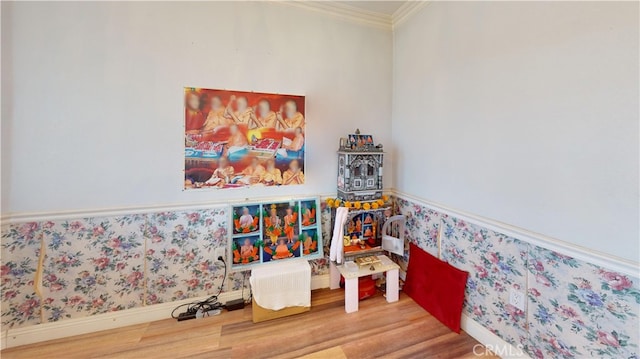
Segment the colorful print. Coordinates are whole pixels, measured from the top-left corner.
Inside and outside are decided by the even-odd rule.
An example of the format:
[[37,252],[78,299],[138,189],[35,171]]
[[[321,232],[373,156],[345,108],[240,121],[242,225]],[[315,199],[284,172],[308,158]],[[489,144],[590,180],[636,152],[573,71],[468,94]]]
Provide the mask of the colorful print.
[[260,210],[258,205],[254,205],[252,206],[248,206],[236,207],[233,212],[233,224],[234,222],[233,231],[234,234],[246,234],[256,232],[260,230]]
[[310,199],[294,200],[283,202],[270,202],[240,205],[232,207],[233,221],[232,238],[230,242],[230,250],[233,255],[231,270],[246,269],[252,266],[273,261],[306,256],[311,259],[321,257],[322,239],[318,232],[318,223],[322,213],[315,211],[319,206],[319,199]]
[[260,261],[260,255],[259,250],[261,246],[261,242],[258,236],[244,236],[244,237],[233,238],[232,250],[233,256],[233,265],[244,264],[248,264]]
[[200,188],[214,188],[218,189],[257,186],[277,186],[305,184],[304,170],[305,166],[306,136],[305,96],[299,96],[194,88],[185,88],[185,178],[184,189],[189,190]]

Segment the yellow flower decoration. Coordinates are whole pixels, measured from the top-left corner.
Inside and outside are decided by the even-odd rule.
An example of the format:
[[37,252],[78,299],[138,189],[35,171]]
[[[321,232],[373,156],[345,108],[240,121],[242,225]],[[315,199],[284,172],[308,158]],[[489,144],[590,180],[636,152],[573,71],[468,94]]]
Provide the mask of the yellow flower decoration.
[[332,207],[334,206],[334,199],[332,198],[328,198],[326,201],[327,206],[331,208]]
[[360,201],[356,201],[354,204],[354,206],[356,209],[360,209],[361,207],[361,203]]
[[371,207],[374,209],[378,209],[379,207],[378,203],[376,202],[375,202],[371,204]]
[[378,201],[376,202],[378,206],[384,206],[384,202],[385,203],[382,199],[378,199],[380,200],[376,200]]
[[339,199],[335,199],[334,204],[334,205],[337,209],[338,206],[339,208],[341,204],[341,200]]
[[349,201],[345,201],[344,203],[344,207],[349,208],[351,207],[351,202]]
[[387,195],[383,195],[382,198],[383,201],[386,202],[390,199],[389,198]]
[[370,203],[364,203],[363,205],[363,209],[365,210],[369,210],[371,207]]

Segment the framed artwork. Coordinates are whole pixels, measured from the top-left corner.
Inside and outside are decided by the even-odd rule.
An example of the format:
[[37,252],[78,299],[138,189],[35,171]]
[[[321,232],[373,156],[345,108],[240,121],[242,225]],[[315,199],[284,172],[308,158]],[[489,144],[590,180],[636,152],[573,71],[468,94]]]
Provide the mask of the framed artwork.
[[233,263],[238,264],[249,264],[260,261],[260,256],[259,249],[260,247],[259,236],[241,236],[233,239],[233,247],[235,248],[234,253]]
[[372,135],[353,134],[349,134],[347,140],[348,145],[351,149],[366,148],[371,148],[375,147],[374,141]]
[[305,96],[194,88],[188,87],[184,89],[185,116],[184,121],[184,190],[193,190],[205,188],[224,189],[257,186],[280,186],[304,184],[306,140]]
[[234,225],[233,232],[235,234],[241,234],[253,233],[259,231],[260,227],[259,214],[259,205],[247,205],[249,206],[238,207],[234,207],[233,216],[233,221]]
[[283,259],[300,256],[300,241],[297,239],[300,232],[300,210],[299,203],[295,201],[290,202],[270,203],[263,205],[263,220],[265,240],[263,247],[263,261],[266,262],[273,260]]
[[323,257],[321,229],[320,225],[319,198],[300,199],[254,203],[233,206],[231,211],[233,227],[229,232],[231,233],[230,247],[232,253],[231,270],[245,270],[256,265],[293,258],[303,258],[314,259]]
[[366,243],[371,246],[376,246],[380,245],[380,232],[386,217],[386,213],[381,210],[363,210],[359,211],[350,211],[345,227],[345,244],[348,237],[352,245],[359,243]]

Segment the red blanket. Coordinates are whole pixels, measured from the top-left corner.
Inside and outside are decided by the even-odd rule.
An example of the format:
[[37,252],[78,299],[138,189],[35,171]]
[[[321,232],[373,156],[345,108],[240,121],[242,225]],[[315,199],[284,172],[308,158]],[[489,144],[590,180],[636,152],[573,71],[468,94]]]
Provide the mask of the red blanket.
[[412,299],[454,332],[459,333],[461,318],[468,272],[460,270],[440,260],[411,243],[409,262],[405,284],[403,289]]

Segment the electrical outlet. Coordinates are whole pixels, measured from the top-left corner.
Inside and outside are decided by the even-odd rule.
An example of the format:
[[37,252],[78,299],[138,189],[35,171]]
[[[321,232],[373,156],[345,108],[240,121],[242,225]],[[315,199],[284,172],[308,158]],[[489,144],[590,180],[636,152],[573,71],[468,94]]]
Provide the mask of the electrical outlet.
[[214,258],[215,261],[218,261],[218,257],[220,257],[220,256],[226,260],[226,248],[222,247],[219,247],[215,249]]
[[515,307],[523,311],[525,310],[525,296],[523,292],[515,289],[511,289],[509,295],[509,304],[513,305]]

